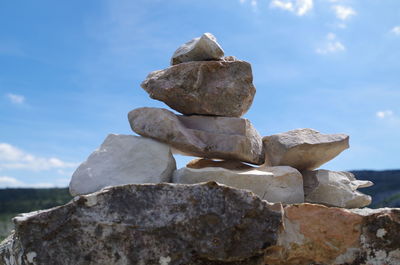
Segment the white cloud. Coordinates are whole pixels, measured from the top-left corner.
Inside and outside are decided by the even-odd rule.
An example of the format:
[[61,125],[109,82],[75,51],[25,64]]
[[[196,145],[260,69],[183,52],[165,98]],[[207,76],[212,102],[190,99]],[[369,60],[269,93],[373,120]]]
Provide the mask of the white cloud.
[[16,104],[23,104],[25,102],[25,98],[24,96],[10,93],[6,94],[6,96],[11,103]]
[[[19,180],[18,180],[15,178],[7,176],[0,176],[0,188],[46,188],[56,187],[59,186],[51,183],[42,183],[28,184]],[[62,186],[67,186],[65,185],[59,185]]]
[[328,33],[326,37],[326,41],[324,45],[320,48],[318,48],[316,49],[316,53],[321,54],[326,54],[339,52],[344,51],[346,50],[345,46],[339,41],[337,39],[335,34],[331,33]]
[[376,117],[380,118],[381,119],[390,118],[388,117],[393,117],[394,114],[393,111],[389,110],[383,110],[385,111],[380,111],[376,112]]
[[393,34],[400,35],[400,26],[395,26],[391,31]]
[[350,18],[352,16],[356,15],[356,12],[350,7],[338,5],[336,5],[332,7],[334,10],[337,18],[341,19],[342,20],[346,20]]
[[74,168],[78,164],[74,163],[65,162],[57,158],[53,157],[49,158],[37,157],[31,154],[25,152],[9,144],[5,143],[0,143],[0,169],[23,169],[27,170],[40,171],[53,169],[57,169]]
[[270,6],[273,8],[277,8],[292,12],[299,16],[302,16],[306,14],[313,9],[313,0],[272,0]]

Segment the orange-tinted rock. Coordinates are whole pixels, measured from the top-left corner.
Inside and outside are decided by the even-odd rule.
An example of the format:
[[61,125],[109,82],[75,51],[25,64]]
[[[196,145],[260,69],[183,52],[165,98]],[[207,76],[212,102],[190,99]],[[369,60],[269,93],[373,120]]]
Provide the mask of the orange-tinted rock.
[[192,168],[199,169],[209,167],[219,167],[231,170],[244,170],[255,169],[255,168],[249,165],[243,163],[239,161],[231,160],[221,160],[201,159],[196,159],[191,161],[186,165],[188,168]]

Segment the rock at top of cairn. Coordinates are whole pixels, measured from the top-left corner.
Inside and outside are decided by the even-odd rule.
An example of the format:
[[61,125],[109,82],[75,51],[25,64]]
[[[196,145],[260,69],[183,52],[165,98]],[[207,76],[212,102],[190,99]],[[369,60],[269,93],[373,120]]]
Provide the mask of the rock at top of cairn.
[[277,166],[282,165],[291,166],[299,170],[313,170],[332,159],[349,147],[349,136],[344,134],[324,134],[312,129],[298,129],[270,136],[263,137],[263,141],[266,161],[265,161],[268,166]]
[[218,43],[214,35],[210,33],[205,33],[201,36],[193,39],[179,47],[174,53],[171,59],[171,65],[177,64],[190,61],[198,61],[217,60],[221,59],[224,55],[224,51],[223,50]]

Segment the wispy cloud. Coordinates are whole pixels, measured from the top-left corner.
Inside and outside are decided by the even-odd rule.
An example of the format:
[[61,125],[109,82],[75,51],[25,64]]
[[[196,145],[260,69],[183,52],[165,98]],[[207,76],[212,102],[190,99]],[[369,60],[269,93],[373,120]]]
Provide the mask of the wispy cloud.
[[36,171],[41,171],[55,169],[60,169],[73,168],[77,166],[77,163],[66,162],[54,157],[49,158],[39,157],[33,155],[25,152],[9,144],[5,143],[0,143],[0,170],[5,169],[20,169]]
[[272,8],[276,8],[288,11],[293,13],[299,16],[302,16],[306,14],[313,9],[313,0],[272,0],[270,6]]
[[396,35],[400,35],[400,26],[394,26],[396,27],[392,28],[391,33],[395,34]]
[[346,50],[345,46],[339,41],[337,39],[336,35],[332,33],[329,33],[326,37],[325,45],[324,43],[322,46],[322,47],[316,49],[316,53],[321,54],[326,54],[339,52],[344,51]]
[[357,14],[356,13],[351,7],[339,5],[336,5],[332,7],[335,12],[337,18],[338,18],[343,21],[348,19],[353,16]]
[[25,101],[25,97],[22,95],[15,94],[9,93],[5,95],[7,96],[6,97],[11,103],[16,104],[23,104]]
[[380,111],[376,112],[376,117],[380,118],[381,119],[389,118],[394,116],[394,112],[391,110],[382,110],[384,111]]
[[[30,187],[31,188],[46,188],[55,187],[59,185],[57,185],[50,183],[41,183],[29,184],[12,177],[6,176],[0,176],[0,188],[26,188]],[[66,185],[61,185],[64,186]]]

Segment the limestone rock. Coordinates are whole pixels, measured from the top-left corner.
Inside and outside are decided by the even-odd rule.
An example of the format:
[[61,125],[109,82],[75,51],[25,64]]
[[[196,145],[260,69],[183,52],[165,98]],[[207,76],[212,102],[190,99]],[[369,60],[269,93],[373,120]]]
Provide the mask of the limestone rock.
[[80,165],[73,175],[70,184],[70,192],[73,196],[95,192],[107,186],[111,186],[134,183],[151,183],[170,182],[173,172],[176,168],[176,164],[171,152],[169,146],[151,139],[129,135],[120,135],[110,134],[98,149],[91,154],[85,162]]
[[281,225],[282,215],[281,208],[271,205],[248,192],[229,188],[212,182],[198,185],[157,184],[129,185],[106,188],[100,192],[78,197],[68,204],[48,210],[23,215],[14,219],[16,228],[13,243],[8,242],[6,247],[0,245],[0,259],[9,261],[13,259],[22,261],[17,265],[50,264],[65,265],[78,264],[115,265],[138,264],[167,264],[216,265],[220,264],[243,265],[263,265],[264,249],[276,243],[278,231]]
[[174,53],[171,59],[171,65],[177,64],[190,61],[199,61],[218,60],[224,56],[224,52],[218,43],[214,35],[210,33],[204,33],[201,37],[195,38],[184,44],[177,49]]
[[349,136],[342,134],[336,134],[324,135],[312,129],[297,129],[288,132],[265,137],[263,138],[266,160],[266,164],[270,166],[286,165],[296,168],[301,171],[314,169],[329,161],[349,147]]
[[186,166],[189,168],[199,169],[207,167],[219,167],[231,170],[247,170],[254,169],[256,168],[252,166],[241,162],[236,160],[221,160],[201,159],[197,159],[190,161]]
[[209,167],[198,169],[185,167],[175,171],[173,175],[173,183],[179,183],[190,184],[213,181],[233,187],[252,191],[261,198],[272,203],[278,202],[287,203],[299,203],[304,202],[304,194],[302,186],[303,184],[302,175],[296,169],[289,167],[283,166],[281,167],[262,167],[250,169],[238,170],[231,170],[220,167]]
[[324,204],[330,206],[349,208],[354,208],[365,207],[371,203],[371,197],[356,190],[359,188],[372,186],[374,184],[369,181],[360,181],[355,179],[353,174],[348,172],[338,172],[326,170],[317,170],[315,171],[303,171],[305,201],[313,203]]
[[242,61],[227,61],[211,61],[189,62],[176,65],[163,70],[155,71],[149,74],[146,79],[141,85],[143,89],[147,91],[151,98],[162,101],[170,107],[175,110],[186,115],[198,114],[203,115],[210,115],[234,117],[239,117],[246,113],[252,103],[256,90],[252,83],[253,77],[250,63]]
[[229,159],[242,161],[257,164],[262,164],[264,159],[261,137],[251,123],[246,119],[227,117],[197,116],[199,115],[187,116],[176,115],[166,109],[150,108],[139,108],[130,112],[128,116],[131,127],[133,131],[143,136],[152,138],[168,144],[177,150],[188,155],[209,158]]

